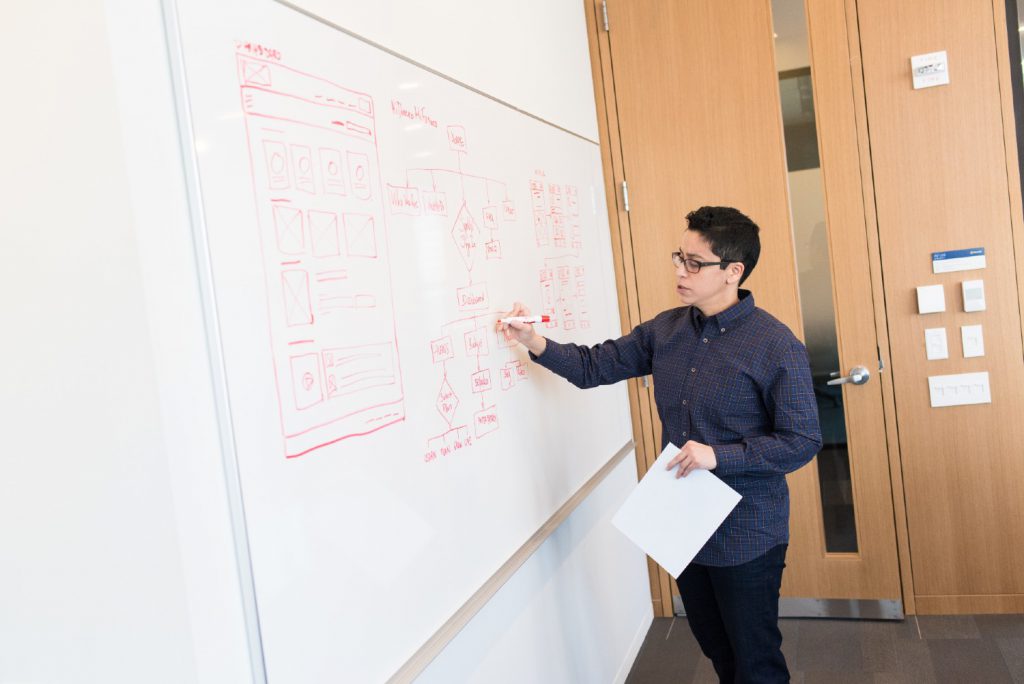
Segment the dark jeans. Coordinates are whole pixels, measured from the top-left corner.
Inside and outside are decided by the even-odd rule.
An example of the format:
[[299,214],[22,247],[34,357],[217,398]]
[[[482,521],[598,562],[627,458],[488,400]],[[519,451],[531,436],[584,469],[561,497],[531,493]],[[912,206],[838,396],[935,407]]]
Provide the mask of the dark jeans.
[[737,566],[717,567],[690,564],[677,580],[690,627],[703,652],[712,662],[722,684],[733,684],[789,682],[790,678],[785,659],[781,651],[782,636],[778,626],[779,593],[787,546],[782,543],[754,560]]

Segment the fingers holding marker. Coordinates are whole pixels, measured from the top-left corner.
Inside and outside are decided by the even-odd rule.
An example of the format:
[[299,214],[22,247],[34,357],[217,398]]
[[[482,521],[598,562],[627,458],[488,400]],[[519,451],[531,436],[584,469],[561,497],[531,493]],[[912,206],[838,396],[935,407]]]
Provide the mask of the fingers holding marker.
[[509,312],[502,314],[495,324],[495,330],[503,334],[508,341],[514,340],[523,345],[533,354],[538,355],[543,354],[547,346],[546,338],[539,336],[534,328],[534,324],[552,322],[552,317],[548,315],[531,315],[529,308],[517,300]]
[[546,323],[551,321],[550,316],[546,315],[533,315],[531,316],[508,316],[501,319],[500,323],[510,324],[521,329],[529,324]]
[[531,315],[529,309],[520,302],[515,302],[509,312],[502,314],[496,324],[496,330],[502,332],[506,332],[510,327],[517,331],[530,331],[533,324],[550,322],[552,318],[548,315]]

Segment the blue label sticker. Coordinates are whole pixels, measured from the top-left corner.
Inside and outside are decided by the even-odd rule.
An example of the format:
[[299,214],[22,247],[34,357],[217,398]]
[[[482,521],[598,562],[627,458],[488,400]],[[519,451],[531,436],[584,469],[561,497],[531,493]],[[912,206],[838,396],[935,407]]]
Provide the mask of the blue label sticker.
[[984,248],[973,248],[969,249],[966,249],[932,253],[932,261],[940,261],[950,259],[962,258],[976,256],[982,256],[986,253]]

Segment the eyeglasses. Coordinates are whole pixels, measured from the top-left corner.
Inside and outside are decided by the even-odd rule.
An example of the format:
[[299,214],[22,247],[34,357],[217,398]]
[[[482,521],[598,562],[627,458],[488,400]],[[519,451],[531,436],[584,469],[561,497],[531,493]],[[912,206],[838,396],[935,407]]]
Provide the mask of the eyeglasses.
[[687,272],[693,274],[699,273],[702,268],[710,266],[718,266],[724,270],[729,263],[736,263],[736,260],[724,260],[717,262],[704,262],[690,258],[684,258],[682,252],[676,251],[671,253],[672,261],[675,267],[684,266]]

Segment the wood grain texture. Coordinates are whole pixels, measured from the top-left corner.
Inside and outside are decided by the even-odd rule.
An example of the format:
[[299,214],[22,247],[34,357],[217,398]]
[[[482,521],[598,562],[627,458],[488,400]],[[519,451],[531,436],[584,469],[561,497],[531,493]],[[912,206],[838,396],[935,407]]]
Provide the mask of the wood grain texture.
[[762,259],[748,283],[760,305],[796,331],[802,330],[786,189],[787,182],[778,89],[774,65],[770,4],[767,0],[668,2],[664,0],[635,0],[609,3],[611,58],[614,68],[617,107],[623,157],[623,175],[629,184],[631,205],[630,220],[642,318],[647,319],[679,304],[674,289],[674,271],[668,254],[679,246],[687,212],[705,204],[733,205],[751,216],[762,228]]
[[[960,0],[952,2],[861,0],[858,5],[880,243],[912,563],[919,611],[930,611],[935,601],[923,597],[1024,595],[1024,545],[1009,542],[1024,537],[1024,501],[1019,488],[1024,478],[1022,400],[1024,370],[1014,228],[1007,147],[1002,91],[1009,87],[998,61],[1008,59],[995,38],[996,14],[991,0]],[[990,372],[993,404],[932,409],[929,404],[927,376],[984,370]],[[909,56],[941,49],[948,50],[951,85],[915,91],[911,86]],[[984,271],[932,275],[929,254],[937,250],[985,246],[989,265]],[[925,316],[916,314],[914,287],[939,283],[946,289],[947,312]],[[987,312],[964,314],[958,283],[980,276],[986,283]],[[925,361],[923,328],[940,326],[950,331],[950,360]],[[964,360],[958,340],[960,325],[983,324],[987,356]]]

